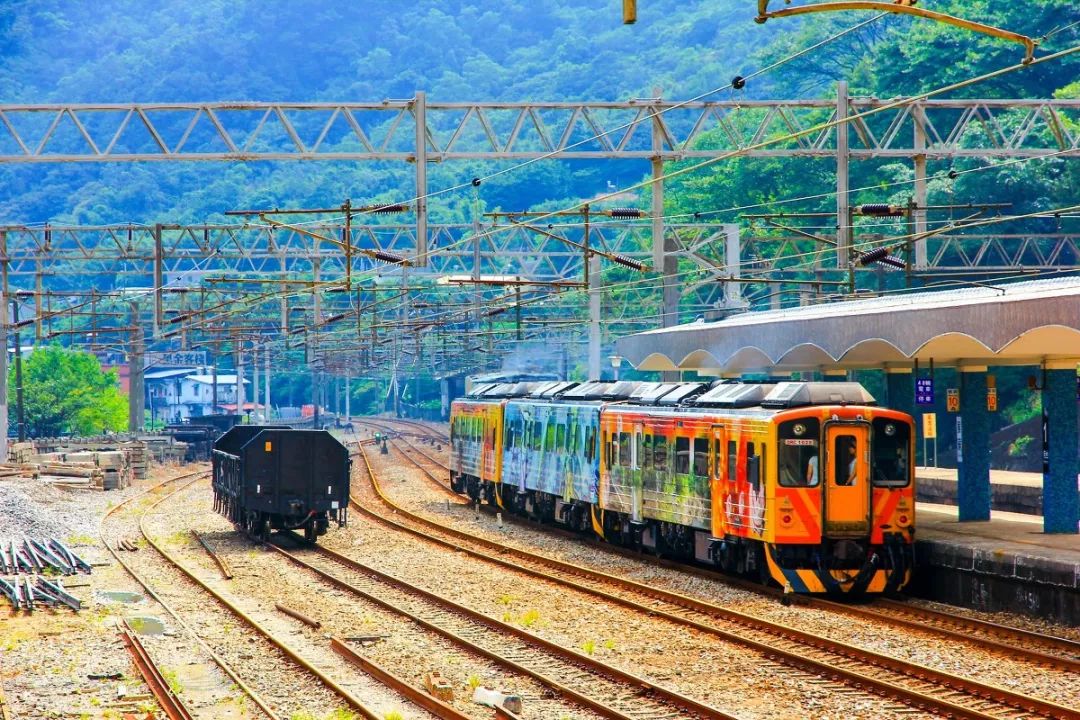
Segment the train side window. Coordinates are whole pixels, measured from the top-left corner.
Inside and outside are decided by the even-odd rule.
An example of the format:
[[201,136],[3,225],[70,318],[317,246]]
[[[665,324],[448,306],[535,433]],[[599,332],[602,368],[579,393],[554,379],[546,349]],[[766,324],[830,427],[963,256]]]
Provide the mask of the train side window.
[[654,436],[653,455],[653,460],[654,468],[659,471],[664,472],[669,471],[669,441],[665,436]]
[[556,427],[555,440],[554,449],[561,451],[566,449],[566,425],[561,422],[559,422]]
[[586,428],[585,450],[585,454],[590,463],[595,459],[595,448],[596,432],[594,427],[590,425]]
[[755,453],[755,444],[751,442],[747,442],[747,479],[749,483],[754,489],[758,489],[760,486],[761,472],[760,474],[762,458]]
[[730,482],[734,482],[737,475],[737,442],[733,440],[727,442],[727,480]]
[[689,474],[691,465],[690,450],[690,442],[689,438],[683,437],[676,437],[675,442],[675,474]]
[[619,461],[620,466],[626,467],[630,467],[631,453],[630,449],[631,437],[629,432],[620,433],[619,448],[620,452]]
[[653,436],[645,433],[642,437],[642,450],[640,458],[640,468],[650,470],[653,468]]
[[709,442],[707,438],[694,438],[694,445],[693,474],[700,478],[704,478],[708,477],[708,450]]

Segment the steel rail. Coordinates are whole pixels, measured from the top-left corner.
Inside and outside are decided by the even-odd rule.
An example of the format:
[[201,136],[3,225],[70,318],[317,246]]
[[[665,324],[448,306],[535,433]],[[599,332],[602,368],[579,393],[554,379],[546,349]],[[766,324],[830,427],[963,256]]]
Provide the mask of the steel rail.
[[382,716],[371,709],[352,693],[316,667],[285,642],[276,636],[249,615],[202,580],[191,570],[158,544],[146,528],[146,517],[165,501],[185,488],[181,488],[160,498],[145,509],[139,520],[139,528],[143,537],[159,555],[217,600],[231,612],[297,664],[314,676],[326,687],[341,698],[366,720],[381,720]]
[[120,628],[121,637],[125,646],[132,656],[137,669],[144,679],[159,704],[170,720],[193,720],[191,713],[177,695],[170,687],[159,669],[134,632],[127,620],[123,619]]
[[99,538],[106,549],[118,563],[139,585],[151,597],[163,607],[166,611],[210,657],[247,697],[272,720],[281,720],[280,716],[271,709],[264,699],[242,680],[225,660],[218,654],[189,626],[182,620],[177,612],[167,603],[158,594],[141,575],[134,570],[106,540],[104,526],[107,519],[131,503],[171,483],[194,477],[190,482],[195,482],[199,476],[208,475],[210,471],[204,470],[179,475],[165,480],[143,491],[124,500],[108,510],[102,518],[99,528]]
[[[878,598],[872,607],[856,606],[816,597],[805,596],[798,599],[799,604],[874,620],[938,635],[1004,653],[1014,658],[1019,657],[1039,665],[1049,666],[1072,672],[1080,672],[1080,642],[934,609],[917,606],[888,598]],[[777,596],[777,592],[710,570],[633,553],[624,553],[619,547],[585,538],[575,532],[556,527],[550,529],[595,545],[604,551],[681,570],[756,593]],[[423,467],[416,465],[437,488],[456,498],[462,497]],[[448,471],[446,464],[402,437],[403,442],[430,462]],[[510,513],[509,519],[518,523],[520,518]],[[1042,645],[1045,649],[1032,648],[1032,643]],[[414,427],[424,427],[416,423],[402,423]],[[405,456],[415,464],[414,457]],[[1054,654],[1051,649],[1066,655]],[[492,509],[484,505],[485,512]]]
[[[656,615],[758,650],[773,656],[779,654],[786,662],[826,676],[839,675],[855,686],[869,687],[915,707],[932,706],[952,717],[980,718],[1001,717],[972,707],[929,695],[922,690],[898,686],[894,679],[880,678],[836,664],[807,657],[804,649],[787,649],[718,627],[707,621],[723,620],[745,630],[763,632],[775,638],[838,656],[845,662],[853,661],[908,678],[914,684],[933,684],[927,691],[962,693],[969,703],[990,702],[1026,712],[1037,712],[1048,718],[1080,718],[1080,714],[1061,705],[844,643],[677,593],[648,586],[638,582],[533,553],[465,533],[424,518],[396,504],[383,494],[373,473],[371,478],[379,498],[397,513],[435,530],[521,560],[530,561],[589,580],[646,596],[652,600],[670,603],[675,611],[666,610],[518,564],[436,538],[432,540],[479,559],[566,586],[648,614]],[[368,514],[395,526],[408,527],[358,506]],[[706,622],[682,615],[686,611],[704,614]],[[426,533],[410,527],[407,531],[430,538]]]
[[473,720],[452,706],[414,686],[404,679],[381,667],[368,658],[356,652],[341,639],[331,636],[330,641],[333,650],[350,662],[385,685],[394,689],[420,707],[445,720]]
[[[657,697],[667,703],[664,712],[670,712],[670,704],[695,716],[725,720],[738,720],[734,716],[659,685],[642,677],[626,672],[501,621],[390,574],[320,545],[310,546],[313,551],[355,571],[374,577],[380,582],[391,585],[503,634],[511,635],[547,654],[600,675],[615,683],[628,686],[636,692]],[[640,711],[630,715],[571,687],[547,675],[504,656],[370,592],[348,582],[308,562],[273,543],[267,543],[268,547],[318,575],[340,589],[357,595],[385,609],[402,616],[437,634],[517,673],[529,677],[605,717],[615,720],[641,720],[643,716]]]
[[219,567],[225,579],[233,579],[233,571],[225,559],[218,554],[196,530],[192,529],[190,531],[192,535],[206,551]]

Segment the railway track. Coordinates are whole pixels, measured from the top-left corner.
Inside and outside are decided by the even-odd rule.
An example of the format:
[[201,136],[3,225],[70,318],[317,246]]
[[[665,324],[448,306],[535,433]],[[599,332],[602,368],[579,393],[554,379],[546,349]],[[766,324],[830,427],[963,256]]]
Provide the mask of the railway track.
[[[941,637],[1005,653],[1040,666],[1080,673],[1080,642],[929,608],[898,600],[878,598],[869,606],[851,605],[820,598],[804,596],[797,601],[808,607],[825,609],[851,616],[934,634]],[[778,597],[780,592],[706,569],[683,564],[660,562],[663,565],[757,593]],[[416,466],[441,490],[452,496],[460,497],[448,484],[406,454],[406,458]],[[450,471],[446,464],[406,438],[401,438],[409,448],[443,471]],[[653,562],[658,560],[597,541],[591,542],[604,551]],[[581,535],[558,528],[552,529],[580,540]],[[411,422],[409,428],[423,428]],[[517,516],[509,516],[512,521],[520,521]]]
[[915,708],[929,709],[951,717],[982,718],[1078,718],[1080,714],[1072,708],[850,645],[721,607],[707,602],[473,536],[424,518],[398,505],[383,494],[372,471],[370,476],[378,498],[400,518],[455,539],[439,538],[406,523],[385,518],[367,509],[367,514],[409,532],[477,558],[577,590],[641,612],[653,614],[733,642],[752,647],[787,664],[887,696]]
[[[195,471],[170,478],[144,491],[127,499],[108,510],[102,520],[99,530],[99,536],[103,545],[121,567],[138,583],[140,587],[164,609],[178,626],[183,628],[217,666],[222,670],[265,716],[271,720],[279,720],[279,716],[270,708],[269,704],[238,675],[228,662],[212,649],[181,617],[176,610],[157,593],[145,578],[132,567],[116,550],[115,541],[110,543],[105,532],[106,521],[136,501],[163,492],[169,485],[187,480],[193,482],[208,475],[208,471]],[[125,640],[125,644],[133,648],[134,655],[144,657],[144,661],[135,660],[142,674],[144,670],[151,677],[144,676],[148,685],[170,720],[179,720],[187,710],[176,707],[174,702],[163,695],[173,695],[168,687],[155,687],[154,675],[161,677],[162,673],[149,653],[142,647],[142,643],[135,637],[133,642]],[[183,704],[176,697],[176,703]]]
[[[294,674],[296,668],[317,681],[328,691],[345,703],[355,714],[368,720],[382,720],[383,714],[374,711],[354,693],[304,656],[283,639],[268,629],[213,587],[180,561],[157,541],[147,527],[147,518],[163,503],[192,484],[204,478],[209,473],[201,472],[183,476],[191,479],[181,487],[164,492],[161,488],[177,480],[168,481],[155,488],[157,497],[138,514],[138,531],[143,539],[166,564],[215,600],[218,608],[223,608],[232,616],[238,619],[259,638],[291,662],[294,669],[289,673]],[[246,689],[247,693],[269,717],[276,720],[290,716],[276,713],[267,703],[242,682],[238,676],[219,662],[233,680]],[[427,714],[417,707],[416,717],[437,717],[443,720],[464,720],[464,716],[452,712]],[[245,650],[249,658],[261,657],[266,651],[246,643]],[[138,576],[133,569],[121,561],[125,567],[147,591],[153,593],[150,583]],[[311,695],[298,688],[291,694],[294,701]],[[328,652],[335,657],[344,656],[343,650],[328,646]],[[383,676],[378,680],[393,689],[393,680]],[[169,611],[174,618],[181,622],[178,613]],[[377,675],[368,668],[366,674]],[[160,593],[154,593],[155,597],[160,600]],[[406,698],[410,692],[401,692]],[[206,647],[205,640],[199,643]],[[407,706],[412,703],[401,703]]]
[[363,598],[438,634],[472,653],[489,659],[513,672],[533,679],[574,703],[610,720],[644,720],[675,717],[735,720],[734,716],[635,675],[615,668],[584,654],[564,648],[508,623],[497,620],[444,597],[322,546],[307,546],[293,536],[300,549],[292,552],[276,544],[269,544],[272,549],[339,588]]

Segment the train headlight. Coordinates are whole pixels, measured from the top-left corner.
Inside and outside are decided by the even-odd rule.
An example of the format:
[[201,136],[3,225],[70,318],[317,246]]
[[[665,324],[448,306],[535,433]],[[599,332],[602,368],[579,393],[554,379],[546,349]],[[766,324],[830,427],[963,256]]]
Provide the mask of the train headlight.
[[793,434],[797,436],[801,436],[805,434],[807,428],[804,424],[800,423],[796,423],[793,427]]
[[909,517],[905,514],[901,514],[897,519],[899,525],[904,526],[908,525],[909,521]]
[[897,431],[895,424],[889,423],[884,426],[884,431],[885,435],[891,437],[895,435]]
[[791,525],[792,521],[792,514],[785,513],[781,518],[782,524],[786,526]]

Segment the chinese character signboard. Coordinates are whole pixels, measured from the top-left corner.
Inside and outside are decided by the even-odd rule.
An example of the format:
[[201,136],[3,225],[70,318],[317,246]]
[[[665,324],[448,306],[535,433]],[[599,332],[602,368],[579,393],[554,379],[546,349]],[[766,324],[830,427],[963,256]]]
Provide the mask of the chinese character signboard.
[[915,397],[916,405],[932,405],[934,402],[934,387],[932,378],[917,378],[915,382]]
[[996,412],[998,408],[997,388],[987,388],[987,410],[991,412]]
[[949,388],[947,391],[947,399],[946,408],[948,412],[955,413],[960,411],[960,401],[959,390],[955,388]]
[[923,428],[923,435],[924,439],[936,439],[936,413],[927,413],[922,416]]
[[206,351],[183,351],[147,352],[144,356],[144,368],[155,367],[159,368],[166,367],[199,367],[207,364]]

